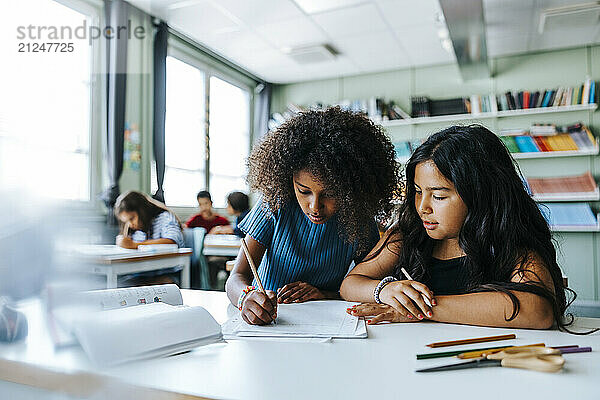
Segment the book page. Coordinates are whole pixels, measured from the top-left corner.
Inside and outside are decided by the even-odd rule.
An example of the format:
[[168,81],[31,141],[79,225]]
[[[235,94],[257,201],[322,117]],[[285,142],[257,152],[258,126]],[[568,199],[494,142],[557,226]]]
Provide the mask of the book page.
[[179,288],[174,284],[166,284],[158,285],[111,289],[80,292],[70,292],[48,289],[47,298],[47,316],[50,324],[53,328],[51,332],[55,346],[66,346],[76,344],[76,341],[72,334],[76,322],[100,311],[125,308],[147,304],[158,303],[163,303],[176,306],[184,304]]
[[278,304],[277,323],[269,325],[251,325],[246,323],[238,312],[223,325],[223,333],[226,338],[250,336],[273,337],[308,337],[341,338],[366,337],[366,326],[364,321],[348,314],[345,310],[354,303],[340,301],[326,300],[292,304]]

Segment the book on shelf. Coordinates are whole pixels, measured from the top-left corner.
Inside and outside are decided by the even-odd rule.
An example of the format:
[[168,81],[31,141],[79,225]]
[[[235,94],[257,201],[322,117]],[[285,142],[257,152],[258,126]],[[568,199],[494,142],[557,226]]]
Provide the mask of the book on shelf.
[[175,284],[160,285],[101,290],[76,293],[49,288],[47,295],[48,301],[47,314],[52,338],[56,346],[76,345],[78,342],[90,359],[95,363],[101,365],[113,365],[135,360],[177,354],[201,345],[217,342],[221,340],[221,327],[203,307],[189,307],[184,305],[179,288]]
[[528,184],[534,197],[539,196],[554,198],[558,200],[566,197],[589,196],[598,195],[598,187],[590,171],[580,175],[556,177],[545,177],[541,178],[531,177],[526,178]]
[[525,135],[521,135],[523,136],[515,136],[513,137],[519,150],[519,152],[523,153],[534,152],[539,152],[540,150],[531,136]]
[[550,226],[556,229],[567,229],[573,227],[586,227],[593,228],[598,226],[597,218],[592,211],[591,206],[587,203],[539,203],[538,206],[543,215]]

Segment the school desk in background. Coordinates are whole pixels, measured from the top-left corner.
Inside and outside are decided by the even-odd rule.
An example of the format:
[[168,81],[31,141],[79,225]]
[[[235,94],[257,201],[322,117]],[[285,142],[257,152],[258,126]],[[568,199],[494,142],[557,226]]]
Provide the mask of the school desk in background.
[[203,254],[206,256],[228,256],[235,257],[238,255],[240,248],[240,237],[236,235],[222,234],[206,234],[204,241],[204,245]]
[[122,248],[115,245],[85,245],[77,246],[69,251],[69,256],[81,265],[80,271],[106,276],[106,289],[117,288],[117,280],[119,276],[148,271],[154,271],[177,266],[181,266],[181,288],[190,288],[190,257],[193,249],[187,248],[179,248],[175,245],[145,245],[136,250]]

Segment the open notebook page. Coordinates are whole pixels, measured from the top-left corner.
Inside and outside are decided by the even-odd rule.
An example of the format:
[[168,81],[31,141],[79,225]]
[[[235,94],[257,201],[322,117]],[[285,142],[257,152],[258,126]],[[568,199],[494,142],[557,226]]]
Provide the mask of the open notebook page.
[[278,304],[277,324],[265,325],[260,326],[247,324],[242,318],[239,312],[222,325],[224,338],[249,337],[297,337],[320,338],[363,338],[367,337],[365,321],[346,313],[346,309],[353,304],[345,301],[326,300],[292,304]]

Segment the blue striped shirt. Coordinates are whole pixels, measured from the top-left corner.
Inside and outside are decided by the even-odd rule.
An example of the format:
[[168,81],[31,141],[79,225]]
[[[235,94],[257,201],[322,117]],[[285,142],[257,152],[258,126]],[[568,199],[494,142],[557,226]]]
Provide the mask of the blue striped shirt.
[[131,235],[133,242],[140,242],[151,239],[159,239],[164,238],[173,240],[180,248],[185,246],[184,245],[183,233],[175,216],[168,211],[164,211],[155,217],[152,221],[151,237],[149,238],[145,232],[137,230]]
[[[312,223],[295,200],[273,214],[259,202],[239,225],[241,230],[266,247],[266,252],[258,268],[259,276],[265,289],[274,291],[286,284],[298,281],[306,282],[322,290],[338,291],[342,281],[348,271],[351,262],[357,258],[356,246],[340,238],[337,216],[333,216],[323,224]],[[374,219],[372,224],[364,229],[370,229],[371,248],[380,239]]]

